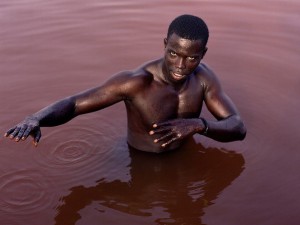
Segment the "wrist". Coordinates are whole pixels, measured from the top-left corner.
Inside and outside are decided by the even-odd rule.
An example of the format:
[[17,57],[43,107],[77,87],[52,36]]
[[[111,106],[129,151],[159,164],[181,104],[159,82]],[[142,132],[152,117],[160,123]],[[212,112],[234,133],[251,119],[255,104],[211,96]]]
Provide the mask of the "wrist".
[[25,120],[29,121],[33,121],[39,124],[40,121],[39,120],[36,116],[32,115],[30,115],[26,117]]

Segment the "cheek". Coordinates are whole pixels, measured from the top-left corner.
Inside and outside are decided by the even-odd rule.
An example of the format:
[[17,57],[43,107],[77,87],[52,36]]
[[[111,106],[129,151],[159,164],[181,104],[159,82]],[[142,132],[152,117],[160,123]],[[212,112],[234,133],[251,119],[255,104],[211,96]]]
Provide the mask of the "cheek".
[[194,63],[189,63],[188,65],[187,63],[186,69],[190,71],[193,71],[197,68],[198,64]]
[[187,64],[187,68],[190,70],[195,70],[198,66],[200,62],[200,60],[197,61],[192,63],[191,62]]
[[165,63],[168,68],[169,68],[174,66],[174,60],[171,59],[173,58],[170,58],[167,54],[165,57]]
[[164,66],[167,73],[169,73],[169,72],[171,68],[169,67],[172,67],[170,62],[167,56],[165,56],[164,61]]

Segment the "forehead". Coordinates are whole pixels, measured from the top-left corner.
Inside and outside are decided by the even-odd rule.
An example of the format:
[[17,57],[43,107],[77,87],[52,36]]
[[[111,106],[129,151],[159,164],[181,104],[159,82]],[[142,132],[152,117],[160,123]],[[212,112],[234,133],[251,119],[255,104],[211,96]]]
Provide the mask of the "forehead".
[[201,40],[192,40],[183,38],[179,36],[175,33],[171,34],[173,35],[170,35],[167,41],[167,45],[166,47],[171,49],[177,52],[184,52],[188,54],[188,55],[199,54],[201,53],[205,46],[202,44]]

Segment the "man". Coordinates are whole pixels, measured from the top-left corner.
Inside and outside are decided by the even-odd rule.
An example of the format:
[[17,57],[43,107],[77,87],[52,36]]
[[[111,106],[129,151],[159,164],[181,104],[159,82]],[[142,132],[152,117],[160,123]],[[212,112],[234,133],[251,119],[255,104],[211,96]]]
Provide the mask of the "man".
[[[41,135],[40,127],[55,126],[65,123],[79,115],[100,110],[123,100],[126,106],[128,123],[128,133],[127,137],[128,145],[136,149],[151,152],[161,152],[179,148],[187,138],[197,133],[219,141],[227,142],[228,141],[243,140],[246,134],[246,129],[234,105],[228,96],[224,93],[216,76],[206,65],[200,63],[207,50],[206,46],[209,34],[207,26],[203,20],[191,15],[182,15],[174,19],[169,27],[167,36],[164,40],[165,49],[163,58],[149,62],[132,71],[124,71],[117,74],[100,86],[61,100],[33,114],[17,125],[7,131],[5,135],[17,141],[26,139],[29,135],[33,136],[35,146],[39,142]],[[204,101],[208,109],[218,121],[207,121],[203,118],[199,118]]]

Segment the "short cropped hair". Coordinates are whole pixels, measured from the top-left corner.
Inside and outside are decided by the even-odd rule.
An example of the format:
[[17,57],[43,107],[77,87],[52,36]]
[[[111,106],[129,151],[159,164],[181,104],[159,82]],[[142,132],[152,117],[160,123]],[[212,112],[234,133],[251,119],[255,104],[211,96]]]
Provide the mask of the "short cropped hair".
[[200,18],[192,15],[188,15],[187,14],[176,17],[170,24],[168,30],[167,38],[168,38],[174,33],[183,38],[191,40],[200,40],[203,42],[204,46],[206,46],[208,39],[209,35],[209,31],[207,26],[205,22]]

